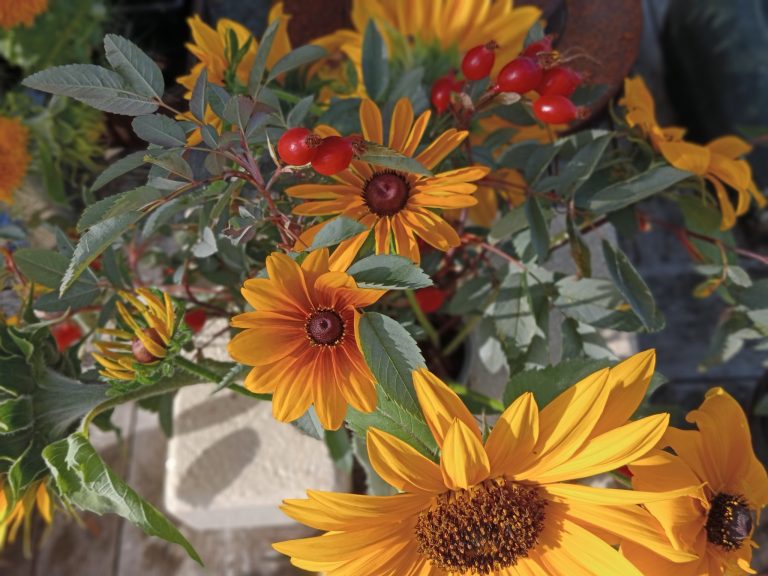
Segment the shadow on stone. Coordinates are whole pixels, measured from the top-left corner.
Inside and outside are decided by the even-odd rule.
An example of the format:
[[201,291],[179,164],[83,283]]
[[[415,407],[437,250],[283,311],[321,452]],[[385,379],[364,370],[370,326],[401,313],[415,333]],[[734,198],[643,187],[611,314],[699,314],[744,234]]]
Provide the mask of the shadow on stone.
[[192,407],[180,414],[175,421],[175,434],[183,434],[203,429],[217,424],[225,420],[230,420],[246,412],[252,408],[252,401],[237,395],[222,395]]

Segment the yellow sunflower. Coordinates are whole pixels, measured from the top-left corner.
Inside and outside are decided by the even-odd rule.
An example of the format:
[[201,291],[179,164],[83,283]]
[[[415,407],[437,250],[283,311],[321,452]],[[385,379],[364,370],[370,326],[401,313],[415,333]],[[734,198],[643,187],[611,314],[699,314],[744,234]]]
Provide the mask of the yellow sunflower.
[[6,542],[13,543],[18,533],[19,529],[23,527],[25,552],[29,553],[32,517],[36,509],[47,524],[51,524],[53,512],[51,499],[44,481],[37,482],[28,488],[12,509],[9,509],[2,478],[0,478],[0,552],[4,549]]
[[124,303],[119,300],[116,305],[119,315],[125,326],[112,329],[99,329],[99,333],[111,339],[94,342],[100,353],[94,353],[93,357],[104,368],[100,373],[107,378],[117,380],[132,381],[136,379],[136,364],[152,365],[166,357],[169,344],[173,336],[176,320],[173,302],[168,294],[164,293],[162,299],[147,288],[137,288],[135,295],[121,290],[120,297],[131,306],[132,310],[128,309]]
[[[294,208],[294,214],[313,216],[339,215],[359,221],[367,230],[341,243],[331,259],[342,268],[347,267],[374,229],[376,254],[397,253],[419,263],[420,257],[416,236],[438,249],[445,251],[460,244],[459,236],[447,222],[431,209],[462,208],[475,205],[477,201],[472,195],[477,187],[473,182],[481,179],[489,172],[488,168],[480,166],[465,167],[427,176],[384,169],[361,161],[353,160],[350,168],[333,177],[335,183],[328,185],[306,184],[290,187],[285,191],[290,197],[311,200]],[[431,111],[425,111],[414,121],[413,109],[408,98],[401,98],[394,107],[387,146],[417,160],[430,171],[463,142],[468,132],[449,129],[419,153],[415,154],[429,121]],[[381,111],[373,101],[365,98],[361,103],[359,112],[364,139],[379,144],[384,143]],[[331,219],[309,228],[296,243],[296,249],[303,250],[310,246],[314,237]]]
[[[468,216],[473,223],[488,228],[492,225],[498,213],[499,207],[499,197],[513,208],[525,202],[527,185],[522,175],[517,170],[502,168],[489,174],[477,184],[477,189],[474,195],[478,202],[475,206],[471,206],[468,210]],[[461,215],[459,210],[449,210],[445,215],[450,220],[456,219]]]
[[327,533],[322,536],[274,544],[276,550],[291,557],[294,566],[335,576],[414,575],[423,576],[487,574],[510,576],[640,575],[639,571],[600,536],[619,533],[676,558],[681,556],[643,523],[620,511],[647,502],[666,499],[691,490],[665,494],[599,488],[565,483],[611,470],[640,457],[653,448],[667,428],[668,415],[657,415],[628,422],[647,387],[653,364],[653,353],[641,353],[611,370],[603,369],[572,386],[540,411],[532,394],[521,395],[501,416],[484,443],[482,431],[459,397],[425,368],[413,372],[415,390],[424,415],[440,449],[440,463],[435,463],[396,437],[371,427],[366,438],[371,463],[381,477],[403,493],[388,498],[309,491],[309,500],[287,500],[282,509],[292,518]]
[[13,203],[13,193],[22,183],[27,173],[31,158],[28,150],[29,142],[29,131],[19,118],[0,117],[0,200],[4,201],[9,204]]
[[[766,198],[757,190],[749,163],[741,158],[752,150],[752,146],[737,136],[724,136],[711,141],[705,146],[684,141],[685,130],[677,127],[661,128],[656,121],[654,101],[642,77],[625,79],[625,94],[620,103],[627,109],[626,120],[630,126],[639,128],[659,153],[675,168],[690,172],[707,180],[714,187],[722,214],[721,229],[726,230],[735,224],[737,217],[747,212],[752,198],[760,208],[766,206]],[[737,204],[735,209],[727,191],[726,185],[737,193]]]
[[330,266],[328,249],[320,249],[309,254],[300,266],[285,254],[273,253],[266,259],[267,278],[247,279],[241,292],[254,311],[241,314],[232,318],[232,326],[245,329],[231,340],[228,349],[233,360],[254,367],[246,378],[244,386],[255,393],[273,393],[272,405],[274,417],[281,421],[293,421],[301,416],[314,404],[320,422],[325,429],[339,429],[344,419],[348,403],[361,412],[371,412],[376,406],[375,381],[363,357],[357,338],[357,328],[360,317],[358,309],[374,304],[385,291],[360,289],[350,275]]
[[[522,50],[525,37],[529,29],[541,16],[540,10],[532,6],[515,8],[512,1],[476,0],[421,0],[417,2],[410,0],[353,0],[351,15],[353,30],[343,29],[312,42],[327,49],[332,56],[339,51],[353,63],[357,71],[357,77],[362,78],[362,46],[365,29],[370,19],[375,21],[393,53],[392,47],[397,43],[393,35],[395,31],[410,43],[418,42],[424,45],[435,45],[445,50],[456,50],[459,57],[473,47],[494,40],[501,46],[497,52],[494,74],[507,62],[513,59]],[[364,95],[364,85],[358,81],[358,95]],[[457,68],[461,62],[457,60],[454,64]]]
[[739,404],[721,388],[712,388],[700,408],[689,413],[686,420],[697,425],[698,430],[685,431],[670,427],[662,443],[675,452],[657,451],[630,466],[633,487],[651,491],[673,490],[685,485],[704,486],[699,497],[685,497],[675,500],[675,506],[648,503],[647,507],[657,520],[655,524],[678,548],[696,553],[698,560],[682,564],[674,564],[646,549],[640,549],[630,542],[622,544],[622,553],[644,573],[659,576],[709,576],[754,573],[750,566],[752,550],[756,545],[752,539],[755,518],[768,502],[768,477],[763,466],[753,453],[748,422]]
[[30,26],[38,15],[48,10],[48,0],[0,0],[0,28],[9,29],[22,24]]

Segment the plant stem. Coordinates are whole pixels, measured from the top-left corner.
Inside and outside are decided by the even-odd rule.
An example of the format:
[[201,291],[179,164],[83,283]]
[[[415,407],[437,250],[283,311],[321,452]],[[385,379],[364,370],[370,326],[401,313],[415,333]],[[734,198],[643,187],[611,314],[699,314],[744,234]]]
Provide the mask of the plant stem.
[[440,346],[439,336],[437,331],[429,320],[417,301],[413,290],[405,290],[405,294],[416,319],[427,335],[431,343],[439,350]]
[[466,339],[482,320],[482,316],[477,315],[471,318],[458,333],[448,344],[443,350],[443,354],[447,356],[455,352],[464,341]]

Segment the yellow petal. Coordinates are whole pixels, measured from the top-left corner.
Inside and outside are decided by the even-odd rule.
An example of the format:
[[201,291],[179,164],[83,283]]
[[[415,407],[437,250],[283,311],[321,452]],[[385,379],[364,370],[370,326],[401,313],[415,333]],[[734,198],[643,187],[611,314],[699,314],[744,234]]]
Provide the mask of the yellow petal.
[[429,460],[409,445],[390,434],[373,428],[369,428],[367,434],[368,453],[372,466],[381,477],[392,486],[402,491],[414,493],[439,493],[446,490],[439,468],[435,463]]
[[702,176],[707,172],[710,162],[710,151],[706,147],[699,145],[686,142],[661,142],[658,149],[668,162],[676,168]]
[[480,430],[473,415],[469,411],[459,397],[435,375],[425,368],[421,368],[413,371],[413,383],[419,403],[428,425],[438,445],[442,447],[446,436],[455,419],[459,419],[466,424],[469,430],[480,440],[481,436]]
[[381,112],[376,104],[371,100],[366,98],[361,101],[359,112],[362,131],[365,140],[379,144],[383,144],[383,132]]
[[490,465],[485,449],[476,432],[461,420],[455,418],[447,433],[441,451],[441,468],[446,486],[453,489],[466,489],[487,479],[490,473]]
[[485,448],[488,455],[492,475],[513,474],[519,462],[530,456],[538,439],[539,429],[539,411],[532,393],[526,392],[515,400],[502,414],[494,426],[486,442]]
[[713,153],[722,155],[732,159],[739,158],[750,153],[753,147],[747,142],[741,138],[732,135],[728,135],[713,140],[706,145]]
[[402,151],[409,136],[414,117],[413,109],[409,99],[407,97],[403,97],[397,101],[392,114],[389,136],[389,147],[398,151]]

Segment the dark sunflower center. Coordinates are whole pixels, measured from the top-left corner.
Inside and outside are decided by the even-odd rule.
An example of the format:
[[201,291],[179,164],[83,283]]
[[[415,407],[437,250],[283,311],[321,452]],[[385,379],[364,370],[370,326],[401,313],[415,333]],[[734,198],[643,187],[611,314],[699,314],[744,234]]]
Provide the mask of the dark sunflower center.
[[365,202],[371,212],[379,216],[391,216],[396,214],[406,206],[410,192],[410,186],[401,174],[394,172],[381,172],[373,175],[365,185],[364,194]]
[[312,342],[318,345],[331,346],[338,344],[343,338],[345,329],[344,322],[341,317],[335,310],[329,309],[314,311],[308,318],[305,325],[308,336]]
[[753,527],[753,515],[744,497],[722,493],[718,493],[710,502],[711,506],[707,519],[706,528],[708,541],[728,551],[740,548],[744,541],[750,537]]
[[[159,358],[153,355],[139,338],[134,338],[131,343],[131,347],[134,358],[139,364],[148,364],[159,360]],[[164,343],[159,333],[153,328],[146,328],[143,333],[159,345],[164,346]]]
[[459,490],[441,494],[433,506],[419,514],[416,526],[416,535],[419,545],[418,552],[432,560],[433,565],[449,573],[488,575],[512,566],[538,544],[539,537],[544,527],[546,501],[540,498],[536,489],[518,485],[503,479],[496,479],[487,481],[468,490]]

